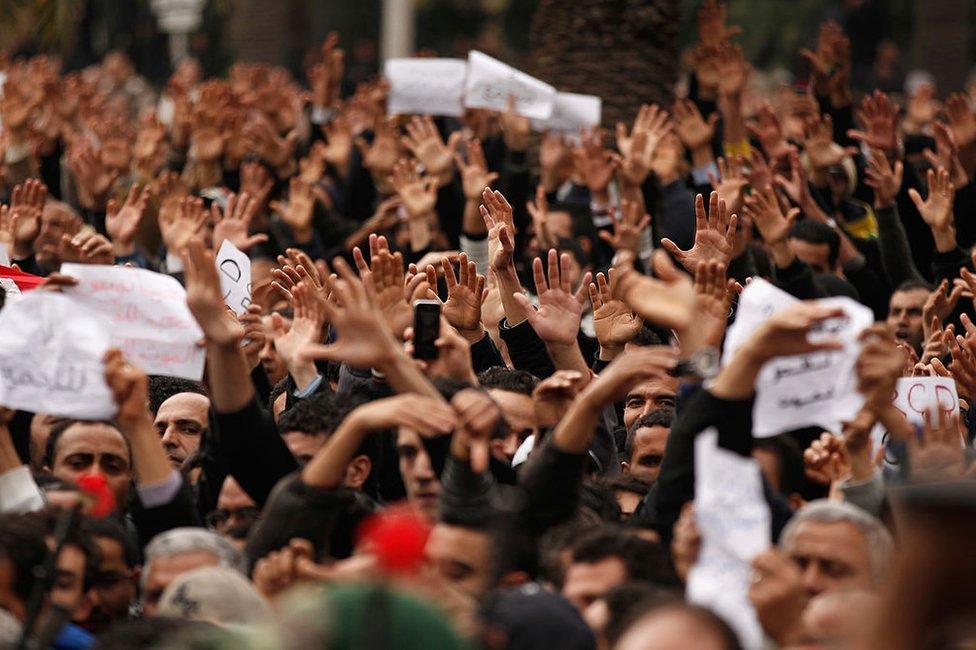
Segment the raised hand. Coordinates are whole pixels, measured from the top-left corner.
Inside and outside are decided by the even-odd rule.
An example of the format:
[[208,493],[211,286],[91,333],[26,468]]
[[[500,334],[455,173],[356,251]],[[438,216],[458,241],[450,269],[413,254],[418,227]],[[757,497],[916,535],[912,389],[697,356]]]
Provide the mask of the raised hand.
[[677,99],[672,110],[675,118],[674,129],[684,146],[693,152],[700,149],[710,148],[715,131],[715,127],[719,118],[718,113],[711,113],[706,121],[693,101]]
[[397,354],[399,345],[390,329],[385,323],[384,315],[371,299],[369,289],[343,259],[337,258],[333,263],[339,278],[328,281],[337,303],[326,303],[325,316],[337,332],[337,342],[327,345],[310,344],[303,346],[300,354],[311,359],[321,359],[345,362],[357,368],[381,367]]
[[773,314],[758,328],[751,338],[744,346],[749,353],[760,359],[769,359],[821,351],[837,350],[842,347],[839,342],[830,340],[818,341],[809,341],[808,334],[814,326],[826,320],[843,316],[843,309],[824,307],[811,303],[801,302]]
[[182,197],[177,210],[159,210],[159,225],[163,241],[168,251],[180,255],[192,239],[202,240],[202,232],[207,222],[207,215],[203,208],[202,198]]
[[727,4],[720,0],[705,0],[701,5],[696,13],[696,17],[698,29],[698,39],[702,44],[709,45],[721,43],[742,32],[738,26],[726,26],[727,12]]
[[392,254],[386,249],[378,251],[371,256],[369,272],[363,278],[364,283],[370,288],[373,302],[379,308],[394,334],[400,338],[413,319],[413,309],[404,297],[405,275],[403,257],[399,252]]
[[319,297],[313,284],[303,281],[291,289],[292,303],[294,314],[290,327],[286,327],[283,319],[278,313],[272,314],[270,333],[273,338],[275,348],[292,377],[301,385],[305,385],[314,378],[315,371],[314,367],[304,368],[308,376],[303,377],[300,366],[308,361],[300,358],[299,353],[304,345],[317,343],[321,341],[323,327],[326,321],[324,302]]
[[880,90],[875,90],[873,94],[864,97],[859,108],[856,112],[856,117],[864,130],[858,130],[852,129],[847,132],[848,137],[864,143],[869,147],[884,152],[895,152],[898,147],[898,140],[897,136],[898,122],[897,108],[892,104],[888,95]]
[[542,259],[536,257],[533,263],[533,274],[540,307],[535,307],[524,293],[516,294],[515,299],[525,309],[527,319],[537,334],[546,344],[568,346],[576,343],[583,306],[590,274],[585,277],[578,291],[573,293],[569,278],[570,257],[566,252],[560,256],[555,249],[550,249],[548,256],[548,278],[543,271]]
[[314,213],[314,198],[311,185],[296,176],[291,178],[289,186],[288,201],[284,206],[276,202],[272,202],[271,208],[280,215],[282,221],[290,228],[295,239],[300,242],[306,242],[311,239],[313,233],[312,224]]
[[528,143],[531,132],[531,124],[529,118],[516,114],[515,101],[514,96],[510,96],[508,100],[508,107],[506,111],[499,115],[498,122],[502,132],[504,141],[507,148],[512,151],[523,151],[528,147]]
[[842,438],[829,432],[823,432],[819,438],[811,442],[810,446],[804,451],[803,457],[806,477],[822,485],[828,486],[849,476],[851,471],[850,465],[844,447]]
[[540,183],[550,190],[554,190],[563,181],[564,163],[569,159],[570,151],[566,138],[563,134],[547,131],[543,135],[540,145],[539,155],[540,175]]
[[192,238],[181,251],[184,268],[187,305],[209,342],[222,347],[238,345],[244,335],[244,329],[232,312],[226,308],[215,263],[215,253],[208,249],[200,239]]
[[713,191],[709,198],[708,214],[705,213],[703,196],[698,194],[695,201],[696,231],[693,246],[689,251],[683,251],[669,238],[662,239],[661,244],[692,274],[700,262],[714,260],[727,265],[731,259],[733,244],[738,217],[734,214],[730,214],[724,202],[719,199],[718,193]]
[[477,474],[483,473],[488,469],[490,449],[489,442],[502,416],[501,410],[486,392],[468,388],[460,391],[450,400],[457,416],[457,426],[452,437],[451,446],[452,455],[456,458],[467,459],[470,463],[472,471]]
[[925,414],[923,433],[921,437],[909,436],[907,441],[908,445],[909,465],[912,480],[917,483],[938,482],[961,478],[965,468],[965,449],[963,433],[964,429],[960,425],[958,416],[948,414],[941,408],[937,408],[935,415],[930,411]]
[[[717,158],[718,178],[709,171],[709,178],[714,191],[718,193],[719,199],[724,202],[730,212],[738,212],[742,204],[744,188],[750,183],[744,173],[745,160],[740,156],[736,155],[727,159],[722,157]],[[753,187],[761,187],[753,183]]]
[[763,102],[756,111],[756,124],[747,124],[746,128],[759,142],[767,157],[772,161],[776,162],[789,156],[790,152],[794,150],[787,140],[778,117],[769,102]]
[[918,210],[921,217],[930,228],[936,241],[937,250],[943,252],[955,248],[955,228],[953,216],[953,208],[955,188],[950,179],[948,171],[942,167],[937,170],[928,170],[927,175],[928,197],[923,201],[916,188],[909,188],[908,194]]
[[970,106],[968,96],[961,93],[954,93],[949,96],[946,102],[946,113],[950,129],[957,145],[961,148],[965,148],[976,142],[976,116]]
[[266,118],[260,116],[251,119],[243,128],[242,135],[245,144],[249,150],[257,155],[275,169],[283,168],[293,156],[297,145],[297,132],[293,130],[288,133],[284,137],[280,137],[275,128]]
[[[727,326],[733,297],[743,290],[734,279],[726,279],[726,267],[715,261],[698,265],[694,280],[696,324],[696,329],[701,335],[701,344],[716,348],[720,346]],[[686,342],[681,340],[682,347],[687,348]]]
[[717,58],[718,84],[718,89],[721,96],[727,98],[736,98],[741,96],[750,73],[751,69],[744,57],[740,46],[726,41],[719,45],[719,54]]
[[10,253],[17,258],[23,258],[30,255],[33,243],[40,231],[41,219],[47,195],[47,188],[41,181],[34,179],[30,179],[14,187],[12,194],[12,202],[6,214],[6,221],[0,216],[0,221],[4,221],[4,228],[0,228],[5,234],[0,236],[11,245]]
[[386,121],[381,119],[376,121],[374,128],[374,137],[372,143],[368,144],[362,137],[357,138],[355,142],[360,151],[364,165],[375,177],[385,181],[399,159],[401,154],[400,143],[395,128]]
[[255,161],[243,162],[240,167],[240,193],[250,195],[259,210],[263,209],[274,184],[265,166]]
[[118,408],[115,418],[127,439],[135,426],[143,424],[151,417],[147,409],[148,399],[148,376],[141,369],[127,362],[119,349],[109,349],[102,360],[105,367],[105,381],[112,393],[113,400]]
[[640,317],[656,325],[680,330],[688,327],[692,322],[695,299],[692,281],[688,276],[676,269],[667,254],[662,251],[654,251],[654,268],[659,278],[646,276],[633,269],[633,258],[625,256],[618,266],[619,274],[616,285],[613,289],[613,296],[623,301]]
[[629,251],[637,254],[640,235],[651,222],[651,216],[645,213],[642,206],[636,201],[625,200],[620,201],[620,218],[614,221],[614,229],[612,234],[606,231],[600,231],[598,236],[617,251]]
[[583,373],[573,370],[557,370],[554,374],[539,382],[533,391],[532,397],[537,426],[541,428],[555,426],[562,418],[569,408],[576,396],[586,383]]
[[131,254],[134,250],[133,243],[139,226],[150,196],[150,191],[148,186],[133,185],[124,203],[120,206],[116,199],[108,200],[105,222],[106,231],[111,239],[114,247],[116,256],[123,256]]
[[581,145],[573,149],[573,157],[577,173],[580,175],[594,197],[598,197],[604,201],[608,200],[607,188],[621,162],[619,157],[602,146],[603,135],[599,129],[593,129],[583,134]]
[[630,135],[627,134],[626,127],[619,121],[616,126],[616,134],[618,147],[623,157],[621,171],[627,180],[634,185],[641,185],[651,169],[655,150],[663,137],[671,131],[672,127],[668,113],[657,106],[644,104],[639,110]]
[[405,159],[400,159],[394,166],[389,179],[390,184],[394,190],[400,197],[411,218],[421,218],[426,217],[432,213],[437,201],[437,188],[430,177],[421,177],[417,172],[412,161]]
[[773,245],[786,242],[793,224],[800,213],[799,208],[791,208],[784,214],[783,210],[775,191],[771,186],[763,190],[757,190],[752,193],[745,204],[745,212],[754,222],[767,245]]
[[535,201],[527,201],[526,208],[532,220],[533,230],[540,249],[545,249],[554,246],[555,244],[548,230],[548,201],[546,195],[545,187],[541,184],[536,187]]
[[955,187],[965,187],[969,182],[969,176],[959,157],[959,149],[952,132],[944,123],[936,121],[932,123],[932,131],[936,144],[936,149],[934,153],[929,149],[924,149],[923,154],[933,168],[943,167],[950,171],[951,179]]
[[240,250],[246,252],[254,246],[267,241],[269,236],[265,234],[248,235],[251,223],[258,209],[258,204],[246,192],[239,195],[232,194],[228,197],[226,207],[222,213],[216,202],[211,205],[211,212],[214,223],[213,238],[213,248],[217,251],[225,239],[229,241]]
[[485,188],[482,195],[483,204],[478,207],[488,229],[489,253],[489,267],[497,272],[508,269],[513,264],[515,232],[512,207],[500,192]]
[[894,166],[890,164],[885,154],[881,150],[873,149],[865,173],[865,184],[872,188],[875,194],[875,207],[879,208],[893,206],[901,187],[903,176],[904,166],[900,160],[896,160]]
[[600,345],[600,359],[610,360],[622,352],[624,345],[633,339],[641,329],[643,322],[623,301],[613,296],[617,283],[617,271],[611,267],[606,277],[602,272],[597,274],[595,283],[589,283],[589,296],[593,309],[593,321],[596,337]]
[[825,114],[820,118],[812,117],[805,123],[805,134],[804,149],[808,155],[812,167],[817,170],[825,170],[830,167],[841,163],[846,156],[857,154],[857,149],[853,147],[844,148],[833,141],[833,132],[832,119],[829,114]]
[[426,173],[434,177],[439,177],[450,170],[452,159],[452,149],[445,144],[433,120],[430,115],[418,116],[414,115],[406,127],[407,135],[401,138],[402,143],[424,166]]
[[478,139],[473,138],[465,142],[466,160],[458,153],[454,153],[454,160],[462,180],[462,187],[465,198],[470,201],[476,201],[480,199],[483,191],[498,179],[498,174],[488,170],[481,143]]
[[453,267],[449,259],[445,257],[441,262],[447,287],[448,297],[442,308],[442,316],[470,342],[475,343],[483,337],[483,329],[481,323],[481,308],[485,285],[485,277],[477,274],[475,262],[468,260],[467,254],[462,252],[459,257],[459,276],[455,275]]
[[70,147],[67,156],[68,164],[76,183],[80,202],[85,208],[94,209],[103,206],[107,196],[119,175],[118,170],[111,170],[103,164],[100,157],[90,143],[80,141]]
[[114,255],[112,243],[105,237],[93,231],[83,231],[71,236],[65,233],[62,237],[59,248],[59,256],[62,262],[89,264],[110,265],[114,263]]

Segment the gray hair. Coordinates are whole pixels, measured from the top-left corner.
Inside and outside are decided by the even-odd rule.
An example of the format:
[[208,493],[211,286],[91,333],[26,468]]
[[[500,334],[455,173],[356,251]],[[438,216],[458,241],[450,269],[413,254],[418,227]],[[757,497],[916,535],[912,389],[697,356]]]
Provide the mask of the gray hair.
[[819,499],[808,503],[798,510],[783,529],[780,540],[780,546],[786,548],[790,545],[802,523],[811,522],[828,524],[842,522],[849,523],[863,533],[873,581],[878,585],[885,579],[892,562],[894,551],[894,542],[892,536],[880,520],[858,507],[847,502]]
[[198,527],[179,527],[161,533],[152,538],[145,550],[145,560],[141,578],[141,589],[145,592],[145,582],[149,574],[150,565],[154,559],[195,552],[210,552],[218,558],[218,566],[233,569],[246,576],[246,564],[242,553],[226,539],[214,532]]

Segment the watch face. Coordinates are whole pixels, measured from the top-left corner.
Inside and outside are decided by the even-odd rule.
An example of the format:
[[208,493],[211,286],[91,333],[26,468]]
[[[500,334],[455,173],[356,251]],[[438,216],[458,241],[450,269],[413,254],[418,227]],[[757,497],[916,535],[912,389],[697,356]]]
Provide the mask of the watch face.
[[697,371],[702,377],[710,378],[718,373],[720,356],[718,350],[709,347],[703,348],[696,352],[693,356],[694,363]]

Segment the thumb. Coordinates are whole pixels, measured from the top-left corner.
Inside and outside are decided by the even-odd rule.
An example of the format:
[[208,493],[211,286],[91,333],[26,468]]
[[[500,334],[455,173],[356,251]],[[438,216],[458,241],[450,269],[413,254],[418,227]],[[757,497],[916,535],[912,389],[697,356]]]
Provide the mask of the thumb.
[[479,439],[471,441],[469,449],[470,463],[472,471],[476,474],[482,474],[488,469],[489,457],[489,450],[487,440]]
[[536,309],[524,292],[513,293],[513,299],[525,310],[527,317],[531,318],[535,315]]
[[673,241],[668,238],[662,238],[661,243],[662,247],[672,254],[678,259],[682,259],[685,255],[685,252],[680,249]]
[[663,251],[658,250],[654,252],[653,261],[653,268],[655,273],[660,279],[671,282],[678,280],[681,277],[680,272],[674,264],[669,256]]
[[914,188],[909,188],[908,193],[909,197],[915,205],[920,212],[924,206],[924,202],[917,190]]

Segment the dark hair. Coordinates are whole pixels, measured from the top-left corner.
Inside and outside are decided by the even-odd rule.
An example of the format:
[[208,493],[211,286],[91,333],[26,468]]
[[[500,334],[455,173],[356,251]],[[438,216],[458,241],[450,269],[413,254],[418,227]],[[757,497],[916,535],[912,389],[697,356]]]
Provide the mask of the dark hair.
[[562,589],[564,578],[563,552],[572,548],[580,538],[599,530],[599,525],[592,521],[578,516],[548,529],[541,537],[535,547],[539,554],[539,568],[541,576],[556,586],[558,590]]
[[806,485],[803,452],[795,439],[787,433],[765,438],[756,438],[753,442],[753,449],[763,449],[768,451],[776,457],[779,471],[780,481],[779,492],[784,496],[788,496],[794,493],[800,493],[807,497],[804,493]]
[[502,390],[530,396],[539,382],[538,378],[528,372],[499,366],[495,366],[481,372],[478,377],[481,387],[486,390],[493,389]]
[[[97,421],[74,419],[68,419],[56,423],[52,428],[47,441],[43,458],[43,462],[49,469],[53,470],[57,447],[61,437],[71,427],[79,424],[83,425],[90,424],[104,424],[114,429],[118,430],[117,426],[112,422],[108,421]],[[131,450],[128,439],[120,433],[119,435],[125,440],[126,447],[130,454],[131,460]]]
[[826,244],[829,248],[828,262],[831,268],[835,267],[838,259],[840,246],[840,236],[827,224],[810,219],[801,219],[794,224],[789,233],[789,237],[813,244]]
[[588,480],[583,483],[580,490],[580,507],[590,511],[603,522],[612,522],[616,523],[621,521],[621,510],[615,494],[601,482]]
[[642,347],[646,347],[666,345],[671,337],[662,330],[659,330],[650,326],[645,323],[638,331],[634,338],[629,341],[630,344]]
[[581,268],[589,265],[590,261],[589,256],[577,239],[562,237],[556,241],[555,247],[559,254],[568,253],[575,258],[576,262]]
[[163,647],[214,647],[201,642],[199,646],[183,646],[189,639],[184,637],[194,638],[193,633],[212,632],[213,636],[218,634],[218,628],[209,623],[178,618],[156,616],[152,617],[121,620],[99,635],[91,650],[136,650]]
[[365,401],[362,397],[354,394],[344,395],[337,395],[326,392],[320,392],[300,400],[281,414],[277,423],[279,432],[283,434],[290,431],[299,431],[311,436],[330,435],[334,432],[349,413]]
[[291,380],[290,375],[286,374],[283,378],[278,381],[270,390],[268,401],[268,413],[274,413],[274,404],[278,397],[287,391]]
[[[85,557],[85,569],[83,579],[83,585],[86,590],[90,587],[101,560],[100,550],[84,523],[89,517],[81,516],[82,525],[71,527],[64,539],[64,545],[73,546],[81,550]],[[53,536],[56,530],[61,509],[48,508],[44,510],[27,513],[25,517],[36,522],[42,537]]]
[[207,396],[207,393],[202,383],[183,378],[154,375],[148,376],[149,408],[154,417],[162,404],[172,396],[183,393],[192,393]]
[[610,589],[602,598],[606,605],[608,615],[608,619],[604,630],[604,634],[610,646],[614,646],[630,625],[634,622],[636,613],[644,614],[652,609],[661,605],[676,602],[676,598],[673,593],[643,582],[626,582]]
[[23,515],[0,515],[0,557],[10,562],[14,572],[12,584],[14,593],[26,604],[35,580],[33,573],[34,567],[43,564],[47,550],[44,538],[44,530],[39,521]]
[[89,516],[83,520],[82,524],[88,535],[94,539],[99,537],[111,539],[119,544],[123,550],[125,563],[130,568],[134,568],[140,562],[140,549],[135,539],[130,536],[120,521],[111,517],[94,518]]
[[641,416],[634,422],[628,430],[624,448],[624,457],[629,462],[632,456],[637,432],[640,428],[657,427],[671,428],[674,414],[673,409],[658,409]]
[[629,474],[619,473],[619,474],[608,476],[600,479],[599,482],[604,488],[612,492],[623,491],[630,492],[642,496],[646,496],[650,489],[649,485]]
[[923,280],[915,279],[911,279],[909,280],[905,280],[896,287],[895,292],[903,292],[917,290],[921,289],[930,292],[934,291],[935,287],[930,283]]
[[571,562],[592,564],[611,558],[619,559],[624,565],[628,580],[646,581],[658,586],[669,587],[676,587],[680,584],[670,564],[667,552],[661,544],[649,541],[620,526],[602,526],[581,538],[572,548]]

